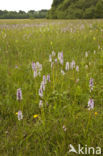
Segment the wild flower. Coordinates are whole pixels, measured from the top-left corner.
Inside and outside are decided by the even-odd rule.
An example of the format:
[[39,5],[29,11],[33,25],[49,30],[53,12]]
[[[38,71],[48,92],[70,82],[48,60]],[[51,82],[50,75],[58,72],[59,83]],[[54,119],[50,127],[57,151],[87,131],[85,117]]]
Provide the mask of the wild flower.
[[65,75],[65,72],[62,70],[61,69],[61,74],[64,75]]
[[65,70],[68,71],[69,69],[69,62],[66,62]]
[[49,62],[52,62],[52,55],[49,55]]
[[94,101],[91,97],[88,102],[88,110],[90,110],[94,108]]
[[35,70],[36,68],[36,66],[35,62],[32,62],[32,69]]
[[56,54],[53,50],[52,53],[53,58]]
[[32,117],[34,118],[38,118],[39,116],[40,115],[36,114]]
[[101,49],[100,45],[98,45],[98,49]]
[[88,65],[85,65],[85,69],[88,69]]
[[93,90],[94,84],[94,79],[92,78],[91,77],[89,82],[90,92]]
[[37,75],[37,70],[35,68],[34,72],[33,76],[35,77],[33,78],[37,77],[38,73]]
[[79,72],[79,66],[77,64],[76,69],[76,71]]
[[32,62],[32,68],[34,72],[33,75],[35,79],[39,74],[40,77],[40,73],[42,70],[42,64],[41,64],[38,62],[34,63],[36,62]]
[[19,110],[17,114],[18,118],[18,120],[22,120],[23,119],[23,115],[21,110]]
[[57,58],[53,61],[55,61],[56,64],[57,62]]
[[75,68],[75,64],[76,64],[74,60],[70,63],[70,67],[73,71],[73,68]]
[[53,68],[54,62],[51,62],[51,68]]
[[65,125],[62,126],[64,127],[62,127],[65,132],[67,131],[67,129]]
[[43,77],[43,81],[45,85],[47,82],[46,76],[44,74]]
[[48,73],[47,77],[47,81],[50,82],[50,75]]
[[45,91],[45,86],[46,88],[47,81],[50,82],[50,75],[45,76],[44,74],[43,76],[43,80],[41,82],[39,92],[39,96],[42,97],[43,97],[43,91]]
[[16,64],[15,68],[18,69],[18,66]]
[[94,56],[96,54],[96,50],[94,50]]
[[39,92],[39,96],[42,97],[43,97],[43,90],[40,86]]
[[43,107],[43,102],[44,101],[40,100],[39,105],[40,108]]
[[58,55],[58,59],[61,65],[63,65],[63,52],[59,52]]
[[38,62],[36,62],[36,67],[37,71],[42,71],[42,64],[41,64]]
[[45,85],[44,81],[42,81],[40,87],[44,92],[45,90]]
[[95,116],[99,115],[98,114],[98,112],[95,112]]
[[88,56],[88,52],[86,50],[85,55],[86,59]]
[[22,92],[20,87],[18,90],[17,88],[17,100],[20,100],[18,101],[22,100]]

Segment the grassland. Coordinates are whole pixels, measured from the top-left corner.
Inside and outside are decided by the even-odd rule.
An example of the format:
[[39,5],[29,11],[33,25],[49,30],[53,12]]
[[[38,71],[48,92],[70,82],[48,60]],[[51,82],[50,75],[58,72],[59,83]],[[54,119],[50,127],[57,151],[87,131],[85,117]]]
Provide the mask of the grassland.
[[[83,146],[94,147],[100,146],[103,150],[103,20],[0,20],[0,156],[67,156],[69,149],[68,147],[71,143],[76,149],[79,143]],[[42,98],[39,95],[39,90],[43,75],[47,76],[50,73],[50,82],[47,82]],[[42,66],[42,70],[38,76],[34,78],[32,66],[32,62],[39,62]],[[70,64],[74,59],[75,66],[79,66],[79,71],[74,67],[70,67],[68,71],[66,71],[65,67],[67,60]],[[88,103],[89,99],[94,99],[94,108],[88,111]],[[17,101],[17,89],[21,87],[22,95],[22,99]],[[58,59],[58,52],[60,52],[63,51],[63,64],[61,65]],[[23,119],[19,121],[17,112],[21,110],[23,115]],[[57,56],[52,55],[52,64],[49,60],[50,55],[54,50]],[[90,79],[93,79],[93,88],[90,92]],[[40,100],[42,100],[42,106],[39,105]],[[69,156],[73,156],[72,152]]]

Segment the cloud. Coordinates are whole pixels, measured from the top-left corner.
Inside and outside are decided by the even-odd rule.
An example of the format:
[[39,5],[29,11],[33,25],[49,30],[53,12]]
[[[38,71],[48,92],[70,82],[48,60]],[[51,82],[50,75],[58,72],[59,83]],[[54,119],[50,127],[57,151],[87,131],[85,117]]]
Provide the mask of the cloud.
[[0,10],[7,10],[11,11],[9,10],[15,11],[13,10],[17,11],[22,10],[26,11],[31,10],[37,10],[46,9],[50,9],[51,7],[51,3],[52,5],[53,0],[1,0],[0,5]]

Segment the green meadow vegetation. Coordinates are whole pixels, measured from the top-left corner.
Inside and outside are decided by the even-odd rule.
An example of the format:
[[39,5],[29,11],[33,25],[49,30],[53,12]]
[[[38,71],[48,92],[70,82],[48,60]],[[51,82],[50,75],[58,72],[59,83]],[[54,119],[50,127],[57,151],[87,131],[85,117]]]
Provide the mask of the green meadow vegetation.
[[99,146],[103,149],[103,20],[0,20],[0,156],[61,156],[76,155],[72,153],[68,154],[70,143],[77,149],[78,143],[82,146],[94,147],[95,148]]

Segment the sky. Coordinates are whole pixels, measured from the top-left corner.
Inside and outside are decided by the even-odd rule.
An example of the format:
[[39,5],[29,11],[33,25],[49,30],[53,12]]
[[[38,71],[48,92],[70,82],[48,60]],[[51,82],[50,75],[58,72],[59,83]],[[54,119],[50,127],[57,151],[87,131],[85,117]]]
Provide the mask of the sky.
[[51,7],[51,3],[52,5],[53,0],[0,0],[0,10],[16,11],[22,10],[27,12],[29,10],[33,10],[37,11],[43,9],[50,9]]

